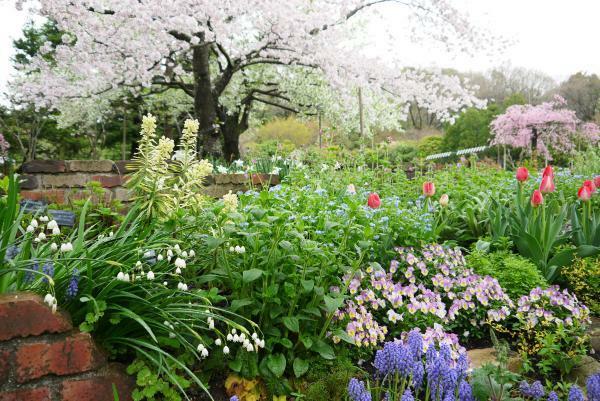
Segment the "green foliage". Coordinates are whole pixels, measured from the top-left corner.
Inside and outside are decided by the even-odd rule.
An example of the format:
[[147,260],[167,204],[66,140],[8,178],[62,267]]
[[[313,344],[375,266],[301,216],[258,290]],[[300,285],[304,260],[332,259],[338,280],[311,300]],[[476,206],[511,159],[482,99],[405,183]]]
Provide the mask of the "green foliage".
[[548,284],[537,268],[535,264],[523,257],[506,251],[501,251],[490,253],[474,250],[467,258],[468,266],[474,269],[477,274],[491,276],[497,279],[500,284],[514,301],[520,297],[529,293],[532,288],[539,287],[546,288]]
[[443,137],[441,136],[434,135],[432,136],[428,136],[423,138],[418,142],[418,146],[419,156],[423,157],[429,155],[439,153],[443,150]]
[[268,122],[257,129],[255,135],[255,140],[258,144],[266,141],[287,142],[291,143],[296,147],[302,147],[312,143],[314,143],[316,136],[313,128],[294,117],[290,116],[285,118],[277,118]]
[[574,173],[582,176],[591,179],[596,175],[600,175],[600,147],[591,147],[584,151],[579,152],[574,156],[573,161],[573,167],[572,169]]
[[485,109],[470,108],[460,115],[453,124],[447,124],[445,128],[445,133],[442,144],[443,150],[448,151],[456,150],[485,145],[489,142],[490,136],[490,124],[495,117],[502,111],[497,105],[493,104]]
[[346,393],[347,384],[352,377],[356,377],[359,371],[348,358],[341,357],[332,362],[322,361],[313,365],[306,376],[305,381],[301,386],[302,390],[302,400],[309,401],[320,401],[343,400]]
[[[187,389],[191,383],[181,376],[173,374],[171,378],[166,379],[161,375],[157,374],[155,370],[152,366],[148,366],[143,359],[138,358],[131,364],[127,368],[127,373],[131,375],[135,375],[137,388],[133,391],[132,395],[133,401],[181,401],[182,398],[178,388]],[[176,380],[178,385],[176,386],[172,384],[171,380]],[[176,366],[171,366],[172,370],[176,370]]]
[[600,315],[600,258],[590,258],[584,259],[576,258],[573,264],[563,267],[562,276],[565,281],[568,288],[572,292],[585,304],[589,307],[592,313],[596,315]]

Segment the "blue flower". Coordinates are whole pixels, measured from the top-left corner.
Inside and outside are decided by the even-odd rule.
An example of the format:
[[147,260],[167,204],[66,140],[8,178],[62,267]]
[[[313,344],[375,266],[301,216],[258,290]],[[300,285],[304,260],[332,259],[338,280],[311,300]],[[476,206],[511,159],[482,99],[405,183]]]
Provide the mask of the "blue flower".
[[235,395],[231,397],[229,401],[239,401],[239,398]]
[[415,360],[421,360],[423,353],[423,342],[421,333],[417,330],[411,330],[408,335],[407,339],[407,343],[411,353]]
[[460,382],[458,394],[459,401],[474,401],[474,398],[472,393],[472,389],[469,383],[465,380],[464,380]]
[[[553,391],[551,391],[548,395],[547,401],[559,401],[559,399],[557,393]],[[591,401],[591,399],[589,400]]]
[[[25,272],[24,281],[25,283],[29,283],[33,281],[35,277],[35,276],[34,272],[30,271]],[[30,268],[32,270],[39,271],[39,264],[36,262],[38,261],[34,261]]]
[[422,361],[416,361],[413,366],[412,373],[412,381],[413,387],[417,390],[421,388],[423,384],[424,374],[425,374],[423,365]]
[[568,401],[584,401],[584,396],[581,390],[577,385],[573,385],[570,389],[568,397]]
[[591,401],[600,401],[600,373],[595,373],[597,374],[592,375],[588,378],[586,383],[588,400]]
[[401,401],[414,401],[414,398],[410,389],[408,387],[403,394],[401,398]]
[[[52,262],[48,262],[42,266],[42,273],[47,276],[52,277],[53,277],[54,273],[54,267]],[[44,282],[48,282],[48,278],[44,276],[43,280]]]
[[544,388],[540,381],[535,381],[530,387],[530,396],[536,400],[540,399],[544,396],[545,392]]
[[348,393],[351,400],[356,401],[371,401],[371,394],[367,390],[365,386],[364,382],[360,381],[353,377],[348,384]]
[[73,298],[77,295],[78,291],[79,276],[79,272],[77,268],[76,267],[73,271],[71,279],[69,283],[69,285],[66,291],[66,294],[68,298]]

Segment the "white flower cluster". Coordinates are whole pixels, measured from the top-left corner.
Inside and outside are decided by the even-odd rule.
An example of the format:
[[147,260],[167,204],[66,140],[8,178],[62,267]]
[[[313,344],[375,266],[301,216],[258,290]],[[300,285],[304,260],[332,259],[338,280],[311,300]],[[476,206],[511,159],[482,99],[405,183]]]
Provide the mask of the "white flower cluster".
[[242,254],[246,252],[245,247],[243,246],[239,246],[235,245],[237,246],[231,246],[229,249],[231,253],[235,253]]
[[53,313],[55,313],[57,309],[57,299],[52,294],[48,293],[44,298],[44,302],[50,307],[51,307]]
[[[34,217],[30,222],[25,229],[26,233],[33,234],[35,235],[34,242],[39,243],[48,239],[48,235],[60,235],[61,231],[56,221],[51,219],[47,216],[42,216],[38,218],[42,224],[40,224]],[[54,250],[53,246],[50,247]],[[48,223],[45,225],[42,223]]]
[[238,207],[238,199],[237,194],[233,194],[231,190],[228,193],[223,196],[223,202],[224,206],[223,208],[223,212],[227,213],[236,211]]
[[230,333],[227,334],[226,339],[231,342],[236,343],[240,343],[244,349],[249,352],[257,351],[261,348],[264,348],[265,343],[264,339],[260,339],[257,333],[253,333],[250,338],[243,332],[238,335],[236,329],[232,329]]

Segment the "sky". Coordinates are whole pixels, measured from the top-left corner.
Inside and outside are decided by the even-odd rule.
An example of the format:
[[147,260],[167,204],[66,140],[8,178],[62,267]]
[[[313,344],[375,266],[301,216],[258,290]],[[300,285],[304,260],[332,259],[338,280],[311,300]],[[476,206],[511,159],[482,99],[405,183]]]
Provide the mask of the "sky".
[[[490,58],[482,55],[451,57],[443,53],[433,52],[426,48],[410,45],[403,40],[402,27],[397,21],[402,21],[402,12],[398,6],[385,9],[385,15],[389,22],[397,27],[390,32],[395,35],[393,41],[393,53],[401,54],[406,64],[424,66],[432,65],[455,68],[464,71],[484,71],[497,66],[504,65],[529,68],[547,73],[558,81],[566,79],[570,74],[580,71],[600,74],[600,57],[598,41],[600,37],[600,0],[454,0],[453,3],[461,10],[466,10],[475,24],[486,27],[494,33],[510,40],[513,44],[502,53]],[[0,93],[4,91],[11,72],[10,59],[12,55],[12,40],[19,37],[22,28],[28,17],[25,11],[20,12],[15,9],[13,0],[4,1],[0,0]],[[386,43],[387,34],[380,29],[379,25],[367,27],[371,35]],[[380,56],[384,59],[390,55],[389,48],[382,46],[375,46],[368,50],[376,56]]]

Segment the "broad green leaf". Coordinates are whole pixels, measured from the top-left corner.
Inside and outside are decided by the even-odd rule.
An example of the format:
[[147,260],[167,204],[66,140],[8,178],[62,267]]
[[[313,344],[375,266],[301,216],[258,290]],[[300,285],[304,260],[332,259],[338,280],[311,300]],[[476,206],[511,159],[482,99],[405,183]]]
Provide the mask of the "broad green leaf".
[[310,349],[313,351],[317,352],[322,358],[330,360],[335,358],[335,354],[333,348],[323,340],[319,339],[314,343]]
[[294,373],[297,378],[301,377],[302,375],[306,373],[309,367],[309,363],[305,360],[298,357],[294,359],[293,366]]
[[299,322],[298,318],[294,317],[286,316],[287,317],[283,317],[283,322],[287,329],[288,329],[293,332],[299,332]]
[[266,360],[267,366],[272,373],[277,377],[281,377],[285,370],[286,364],[286,360],[284,355],[280,353],[272,354],[267,356]]
[[250,299],[236,299],[231,302],[230,311],[234,312],[243,307],[249,305],[250,305],[254,302]]
[[248,283],[256,280],[262,276],[263,272],[262,270],[256,269],[250,269],[243,272],[243,281],[244,283]]
[[343,298],[334,298],[327,295],[325,295],[324,298],[326,309],[328,313],[332,313],[339,309],[342,305],[344,301]]

